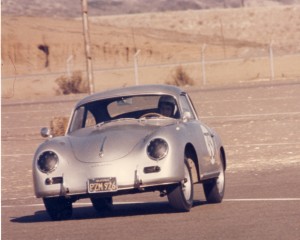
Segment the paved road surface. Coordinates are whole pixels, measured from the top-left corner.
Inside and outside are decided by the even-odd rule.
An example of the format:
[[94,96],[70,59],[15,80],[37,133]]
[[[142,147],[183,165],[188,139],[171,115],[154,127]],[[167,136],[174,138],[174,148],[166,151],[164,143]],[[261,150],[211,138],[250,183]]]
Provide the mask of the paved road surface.
[[74,213],[71,220],[52,223],[46,213],[40,199],[36,199],[33,195],[31,172],[31,164],[34,151],[43,140],[39,135],[40,127],[47,126],[53,116],[68,116],[75,101],[73,100],[52,102],[17,104],[4,100],[2,108],[2,185],[2,239],[40,239],[168,239],[295,239],[300,239],[300,84],[295,82],[283,84],[258,84],[254,86],[213,89],[191,89],[189,92],[203,121],[217,130],[222,137],[227,151],[228,164],[225,200],[220,204],[206,204],[201,185],[196,185],[195,204],[190,213],[176,213],[168,205],[166,198],[160,198],[157,193],[149,193],[116,197],[114,211],[107,214],[98,214],[92,207],[88,200],[81,200],[74,204]]

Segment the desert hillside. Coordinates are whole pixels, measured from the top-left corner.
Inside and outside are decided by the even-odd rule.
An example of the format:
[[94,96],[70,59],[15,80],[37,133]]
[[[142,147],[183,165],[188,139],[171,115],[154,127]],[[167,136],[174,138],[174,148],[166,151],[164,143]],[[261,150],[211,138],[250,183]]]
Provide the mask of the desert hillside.
[[[140,50],[138,57],[140,83],[163,83],[170,82],[177,65],[182,65],[195,81],[195,85],[201,85],[202,70],[200,61],[204,53],[206,61],[211,61],[207,68],[208,83],[221,84],[228,82],[234,82],[256,80],[268,78],[269,62],[259,60],[269,56],[270,45],[272,47],[274,56],[282,58],[276,60],[276,78],[296,78],[300,76],[299,70],[300,38],[300,5],[273,6],[265,7],[225,8],[201,10],[178,11],[107,16],[90,16],[90,34],[92,45],[92,56],[96,90],[134,84],[133,58],[135,53]],[[74,71],[81,71],[84,78],[86,66],[81,18],[57,18],[2,15],[2,97],[31,98],[55,95],[55,80],[59,77]],[[225,60],[229,62],[221,64],[212,62]],[[243,59],[239,63],[233,59]],[[31,85],[30,89],[25,87]]]
[[[103,0],[87,0],[89,7],[89,14],[92,16],[117,15],[153,12],[179,11],[184,10],[194,10],[207,9],[226,8],[255,7],[275,6],[279,6],[300,4],[300,0],[150,0],[109,0],[111,1]],[[80,0],[62,0],[58,1],[48,0],[2,0],[2,14],[6,15],[23,16],[48,17],[55,17],[72,18],[81,16],[81,7]]]

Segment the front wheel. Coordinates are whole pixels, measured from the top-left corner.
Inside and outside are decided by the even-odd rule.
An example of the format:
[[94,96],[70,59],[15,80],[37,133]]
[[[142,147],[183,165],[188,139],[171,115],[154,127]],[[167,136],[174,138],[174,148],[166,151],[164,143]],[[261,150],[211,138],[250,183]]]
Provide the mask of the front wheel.
[[185,161],[184,168],[184,180],[182,181],[178,184],[169,188],[168,190],[168,194],[167,194],[170,205],[178,211],[189,212],[193,204],[193,184],[191,172],[190,167],[187,161]]
[[91,198],[91,202],[92,202],[94,208],[99,212],[107,211],[111,211],[113,207],[113,201],[112,197],[105,197],[103,198]]
[[206,199],[208,203],[218,203],[222,202],[224,196],[225,188],[225,173],[223,164],[221,162],[221,170],[219,175],[216,179],[208,180],[208,181],[203,183],[203,187]]
[[72,201],[63,197],[52,197],[50,198],[43,198],[43,201],[46,209],[48,213],[52,220],[58,221],[59,220],[66,220],[70,218],[71,218],[73,210],[72,207]]

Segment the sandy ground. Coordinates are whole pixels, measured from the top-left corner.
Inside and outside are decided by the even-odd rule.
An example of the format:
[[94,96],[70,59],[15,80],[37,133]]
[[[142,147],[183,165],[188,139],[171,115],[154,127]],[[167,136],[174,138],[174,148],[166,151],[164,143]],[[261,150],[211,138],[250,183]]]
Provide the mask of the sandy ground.
[[[210,85],[225,85],[233,83],[261,81],[268,81],[273,77],[270,68],[270,46],[272,47],[274,79],[279,80],[299,79],[300,73],[300,49],[299,45],[300,33],[300,8],[298,4],[294,6],[209,10],[156,13],[114,16],[90,17],[90,34],[92,45],[92,54],[95,91],[116,87],[132,85],[136,84],[136,77],[134,69],[134,55],[139,48],[138,63],[138,84],[159,83],[164,83],[172,81],[176,68],[181,65],[194,81],[196,86]],[[53,97],[58,86],[55,80],[74,71],[80,71],[86,82],[86,66],[81,19],[65,19],[26,17],[14,17],[2,16],[2,98],[9,99],[41,99],[45,97]],[[41,51],[41,46],[48,46],[48,55]]]

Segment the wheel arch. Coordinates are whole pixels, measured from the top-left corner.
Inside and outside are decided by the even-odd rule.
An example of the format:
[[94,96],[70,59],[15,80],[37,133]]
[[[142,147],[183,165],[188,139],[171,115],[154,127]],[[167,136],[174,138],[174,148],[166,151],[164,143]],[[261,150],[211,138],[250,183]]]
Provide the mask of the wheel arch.
[[199,166],[198,157],[196,151],[194,147],[191,143],[187,143],[185,147],[185,157],[192,160],[196,169],[196,174],[197,172],[196,178],[197,176],[197,182],[200,182],[200,170]]
[[220,158],[223,164],[224,170],[225,171],[227,166],[227,162],[225,150],[223,146],[221,146],[220,151]]

